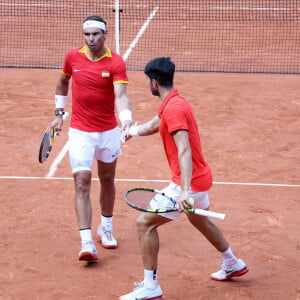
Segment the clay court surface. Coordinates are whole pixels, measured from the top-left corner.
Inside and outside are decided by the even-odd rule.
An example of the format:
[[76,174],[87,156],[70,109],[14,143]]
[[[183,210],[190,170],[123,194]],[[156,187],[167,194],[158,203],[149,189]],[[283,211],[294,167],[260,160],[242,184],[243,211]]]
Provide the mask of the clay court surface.
[[[226,221],[215,221],[220,225],[236,254],[247,262],[251,271],[244,276],[228,282],[215,282],[210,279],[210,274],[218,269],[216,264],[220,259],[219,255],[205,239],[192,228],[184,215],[179,220],[160,228],[159,281],[164,292],[163,300],[236,299],[283,299],[287,300],[300,299],[300,240],[299,236],[300,220],[300,154],[300,124],[299,75],[258,75],[234,74],[178,73],[175,80],[176,86],[193,106],[200,130],[204,153],[214,173],[214,184],[211,190],[211,210],[227,213]],[[44,164],[39,164],[37,158],[39,145],[43,130],[53,118],[54,90],[59,70],[0,69],[0,95],[1,101],[0,149],[2,157],[0,164],[1,206],[0,257],[0,299],[73,299],[88,299],[113,300],[133,289],[133,282],[143,279],[143,270],[135,227],[135,220],[139,213],[126,205],[122,199],[126,189],[140,186],[162,188],[167,184],[170,174],[163,152],[159,136],[141,137],[130,140],[123,148],[123,155],[119,160],[117,172],[117,194],[114,219],[115,234],[120,246],[114,250],[107,250],[97,245],[100,261],[92,264],[77,261],[80,243],[73,203],[74,194],[72,177],[67,156],[63,158],[51,178],[46,178],[52,164],[67,140],[68,121],[48,161]],[[151,96],[143,73],[129,72],[130,83],[128,92],[132,102],[134,119],[143,122],[153,117],[159,105],[159,99]],[[95,171],[91,195],[94,209],[93,228],[95,234],[100,212],[98,201],[99,186]]]

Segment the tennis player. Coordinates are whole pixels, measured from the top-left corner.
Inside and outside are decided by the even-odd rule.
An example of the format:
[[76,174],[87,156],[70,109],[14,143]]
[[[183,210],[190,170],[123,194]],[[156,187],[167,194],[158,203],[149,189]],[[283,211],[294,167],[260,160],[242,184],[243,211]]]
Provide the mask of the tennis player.
[[[121,154],[120,141],[125,132],[131,124],[131,114],[130,101],[127,95],[127,88],[128,80],[124,60],[117,54],[104,45],[107,35],[106,22],[100,15],[90,15],[83,21],[83,34],[85,42],[85,46],[71,50],[66,54],[62,71],[57,83],[55,99],[56,105],[54,125],[62,126],[62,118],[67,100],[70,79],[72,78],[72,115],[70,124],[68,145],[69,149],[69,158],[75,184],[75,206],[82,245],[79,254],[79,260],[89,261],[98,259],[96,247],[93,241],[91,225],[92,219],[92,208],[90,196],[93,160],[97,159],[98,175],[101,187],[99,200],[101,208],[101,213],[96,237],[105,248],[117,248],[117,242],[113,235],[112,221],[115,196],[115,186],[114,182],[117,159]],[[122,124],[121,131],[118,125],[115,110]]]
[[[126,140],[133,136],[144,136],[160,132],[166,155],[172,174],[172,182],[162,191],[167,195],[177,200],[176,206],[180,212],[174,212],[161,214],[143,213],[137,218],[137,229],[144,269],[144,280],[130,293],[119,298],[123,300],[144,299],[151,299],[162,295],[162,288],[158,285],[157,276],[159,241],[157,228],[162,225],[178,218],[184,209],[192,207],[188,197],[192,197],[195,201],[194,207],[208,210],[210,204],[208,191],[212,185],[212,178],[211,169],[203,157],[198,129],[192,109],[186,99],[179,95],[173,84],[175,65],[169,58],[160,57],[152,60],[147,64],[144,71],[147,77],[152,95],[160,97],[161,103],[157,115],[150,121],[141,125],[131,125]],[[248,267],[242,260],[237,258],[233,253],[221,230],[210,218],[190,213],[186,213],[190,223],[219,251],[223,261],[221,270],[211,274],[212,279],[221,281],[243,275],[248,272]],[[164,210],[165,203],[156,203],[152,200],[151,208],[155,209],[154,205]]]

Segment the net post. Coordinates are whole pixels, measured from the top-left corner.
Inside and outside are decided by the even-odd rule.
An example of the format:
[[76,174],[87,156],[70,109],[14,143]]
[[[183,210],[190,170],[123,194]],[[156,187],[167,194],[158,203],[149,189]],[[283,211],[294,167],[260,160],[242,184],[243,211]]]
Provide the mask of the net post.
[[115,49],[118,54],[120,54],[120,5],[119,0],[115,0],[115,9],[113,10],[115,13],[115,37],[116,49]]

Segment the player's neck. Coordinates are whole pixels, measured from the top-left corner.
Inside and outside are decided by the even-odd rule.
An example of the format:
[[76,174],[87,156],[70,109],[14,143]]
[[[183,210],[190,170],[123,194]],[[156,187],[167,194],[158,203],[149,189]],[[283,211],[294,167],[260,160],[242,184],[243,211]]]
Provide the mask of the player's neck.
[[88,56],[90,60],[95,61],[96,61],[104,55],[107,51],[106,47],[103,47],[101,50],[97,51],[90,51],[90,49],[88,49]]
[[168,88],[164,88],[160,87],[159,94],[160,99],[163,100],[173,89],[174,91],[174,87]]

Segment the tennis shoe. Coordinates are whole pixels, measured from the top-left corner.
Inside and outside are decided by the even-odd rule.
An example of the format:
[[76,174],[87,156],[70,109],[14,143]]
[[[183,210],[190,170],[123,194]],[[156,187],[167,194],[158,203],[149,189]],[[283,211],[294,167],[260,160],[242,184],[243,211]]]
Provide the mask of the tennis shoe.
[[243,275],[247,273],[249,270],[246,264],[240,259],[238,259],[236,263],[232,265],[228,265],[224,263],[223,262],[221,270],[211,274],[211,277],[213,280],[222,281],[228,280],[233,277],[238,277]]
[[134,285],[137,286],[131,293],[124,295],[120,297],[120,300],[146,300],[155,299],[162,296],[162,290],[160,286],[158,285],[155,289],[151,289],[144,286],[144,282],[135,282]]
[[109,249],[112,249],[117,248],[117,242],[112,233],[112,224],[110,223],[106,223],[105,225],[101,225],[101,223],[98,227],[96,239],[101,243],[102,247]]
[[87,241],[82,244],[81,252],[80,250],[79,255],[79,260],[82,261],[91,261],[98,260],[98,256],[96,248],[93,242],[94,241]]

